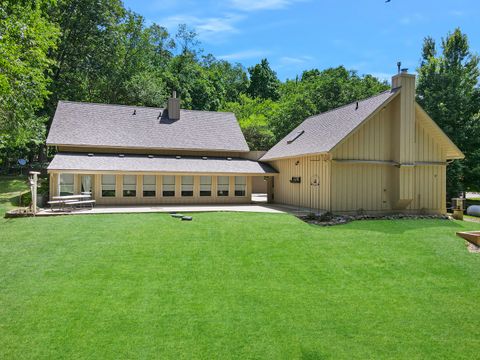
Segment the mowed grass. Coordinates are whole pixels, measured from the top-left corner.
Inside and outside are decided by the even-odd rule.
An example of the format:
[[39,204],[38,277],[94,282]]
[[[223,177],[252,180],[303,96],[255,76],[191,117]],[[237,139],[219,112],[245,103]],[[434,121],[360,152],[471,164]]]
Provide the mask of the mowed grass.
[[27,183],[27,177],[13,176],[0,176],[0,216],[3,217],[4,213],[9,210],[17,206],[19,202],[19,198],[21,194],[29,190],[29,187]]
[[84,359],[168,358],[177,359],[251,358],[266,359],[375,359],[478,358],[480,353],[478,301],[480,297],[480,254],[470,254],[455,232],[464,229],[479,229],[478,224],[437,220],[367,221],[327,228],[313,227],[287,214],[195,213],[193,222],[182,222],[165,214],[138,214],[70,216],[0,220],[0,359]]

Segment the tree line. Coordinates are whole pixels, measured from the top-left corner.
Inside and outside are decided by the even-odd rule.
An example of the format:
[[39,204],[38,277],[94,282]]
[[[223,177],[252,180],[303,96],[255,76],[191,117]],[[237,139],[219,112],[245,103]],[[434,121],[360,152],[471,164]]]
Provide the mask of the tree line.
[[[120,0],[0,0],[0,160],[6,169],[20,157],[26,157],[33,161],[47,161],[44,143],[58,100],[65,100],[162,107],[174,89],[182,98],[182,108],[199,110],[230,111],[235,113],[251,150],[261,150],[269,148],[309,116],[371,96],[389,88],[389,84],[371,75],[361,75],[342,66],[322,70],[308,69],[295,79],[280,81],[266,59],[249,68],[216,58],[202,50],[195,31],[182,23],[174,35],[158,24],[147,25],[143,16],[125,8]],[[424,40],[418,72],[417,100],[466,155],[466,160],[449,165],[448,192],[452,193],[466,189],[480,190],[480,123],[479,58],[469,50],[467,36],[457,29],[442,39],[440,50],[433,39],[428,37]]]

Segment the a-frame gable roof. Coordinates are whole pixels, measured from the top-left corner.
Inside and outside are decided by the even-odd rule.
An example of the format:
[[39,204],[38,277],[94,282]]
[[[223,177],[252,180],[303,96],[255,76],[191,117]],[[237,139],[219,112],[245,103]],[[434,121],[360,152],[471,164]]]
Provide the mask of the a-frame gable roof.
[[305,155],[326,153],[330,151],[345,138],[354,131],[365,121],[371,117],[377,110],[385,106],[399,93],[398,89],[393,89],[381,93],[372,97],[337,108],[308,118],[274,146],[259,160],[266,161]]

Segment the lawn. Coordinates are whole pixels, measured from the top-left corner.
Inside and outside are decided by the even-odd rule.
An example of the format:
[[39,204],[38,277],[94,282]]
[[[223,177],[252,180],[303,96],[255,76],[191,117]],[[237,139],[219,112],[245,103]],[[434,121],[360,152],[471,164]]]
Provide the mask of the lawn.
[[0,176],[0,216],[3,216],[6,211],[11,209],[18,205],[20,194],[29,190],[27,183],[27,177]]
[[339,359],[392,358],[414,359],[437,358],[474,359],[480,355],[478,301],[480,297],[480,254],[470,254],[454,232],[463,229],[478,229],[478,224],[435,220],[363,221],[330,228],[315,227],[286,214],[196,213],[192,222],[182,222],[166,214],[94,215],[17,219],[0,219],[0,358],[70,359],[181,358]]

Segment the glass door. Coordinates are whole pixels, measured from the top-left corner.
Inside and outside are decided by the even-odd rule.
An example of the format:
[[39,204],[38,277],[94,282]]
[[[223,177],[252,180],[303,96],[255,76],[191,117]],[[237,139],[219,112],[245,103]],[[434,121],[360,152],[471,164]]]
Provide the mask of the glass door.
[[93,186],[92,188],[93,176],[91,175],[82,175],[81,178],[81,194],[85,195],[89,195],[93,197],[93,192],[92,194]]

